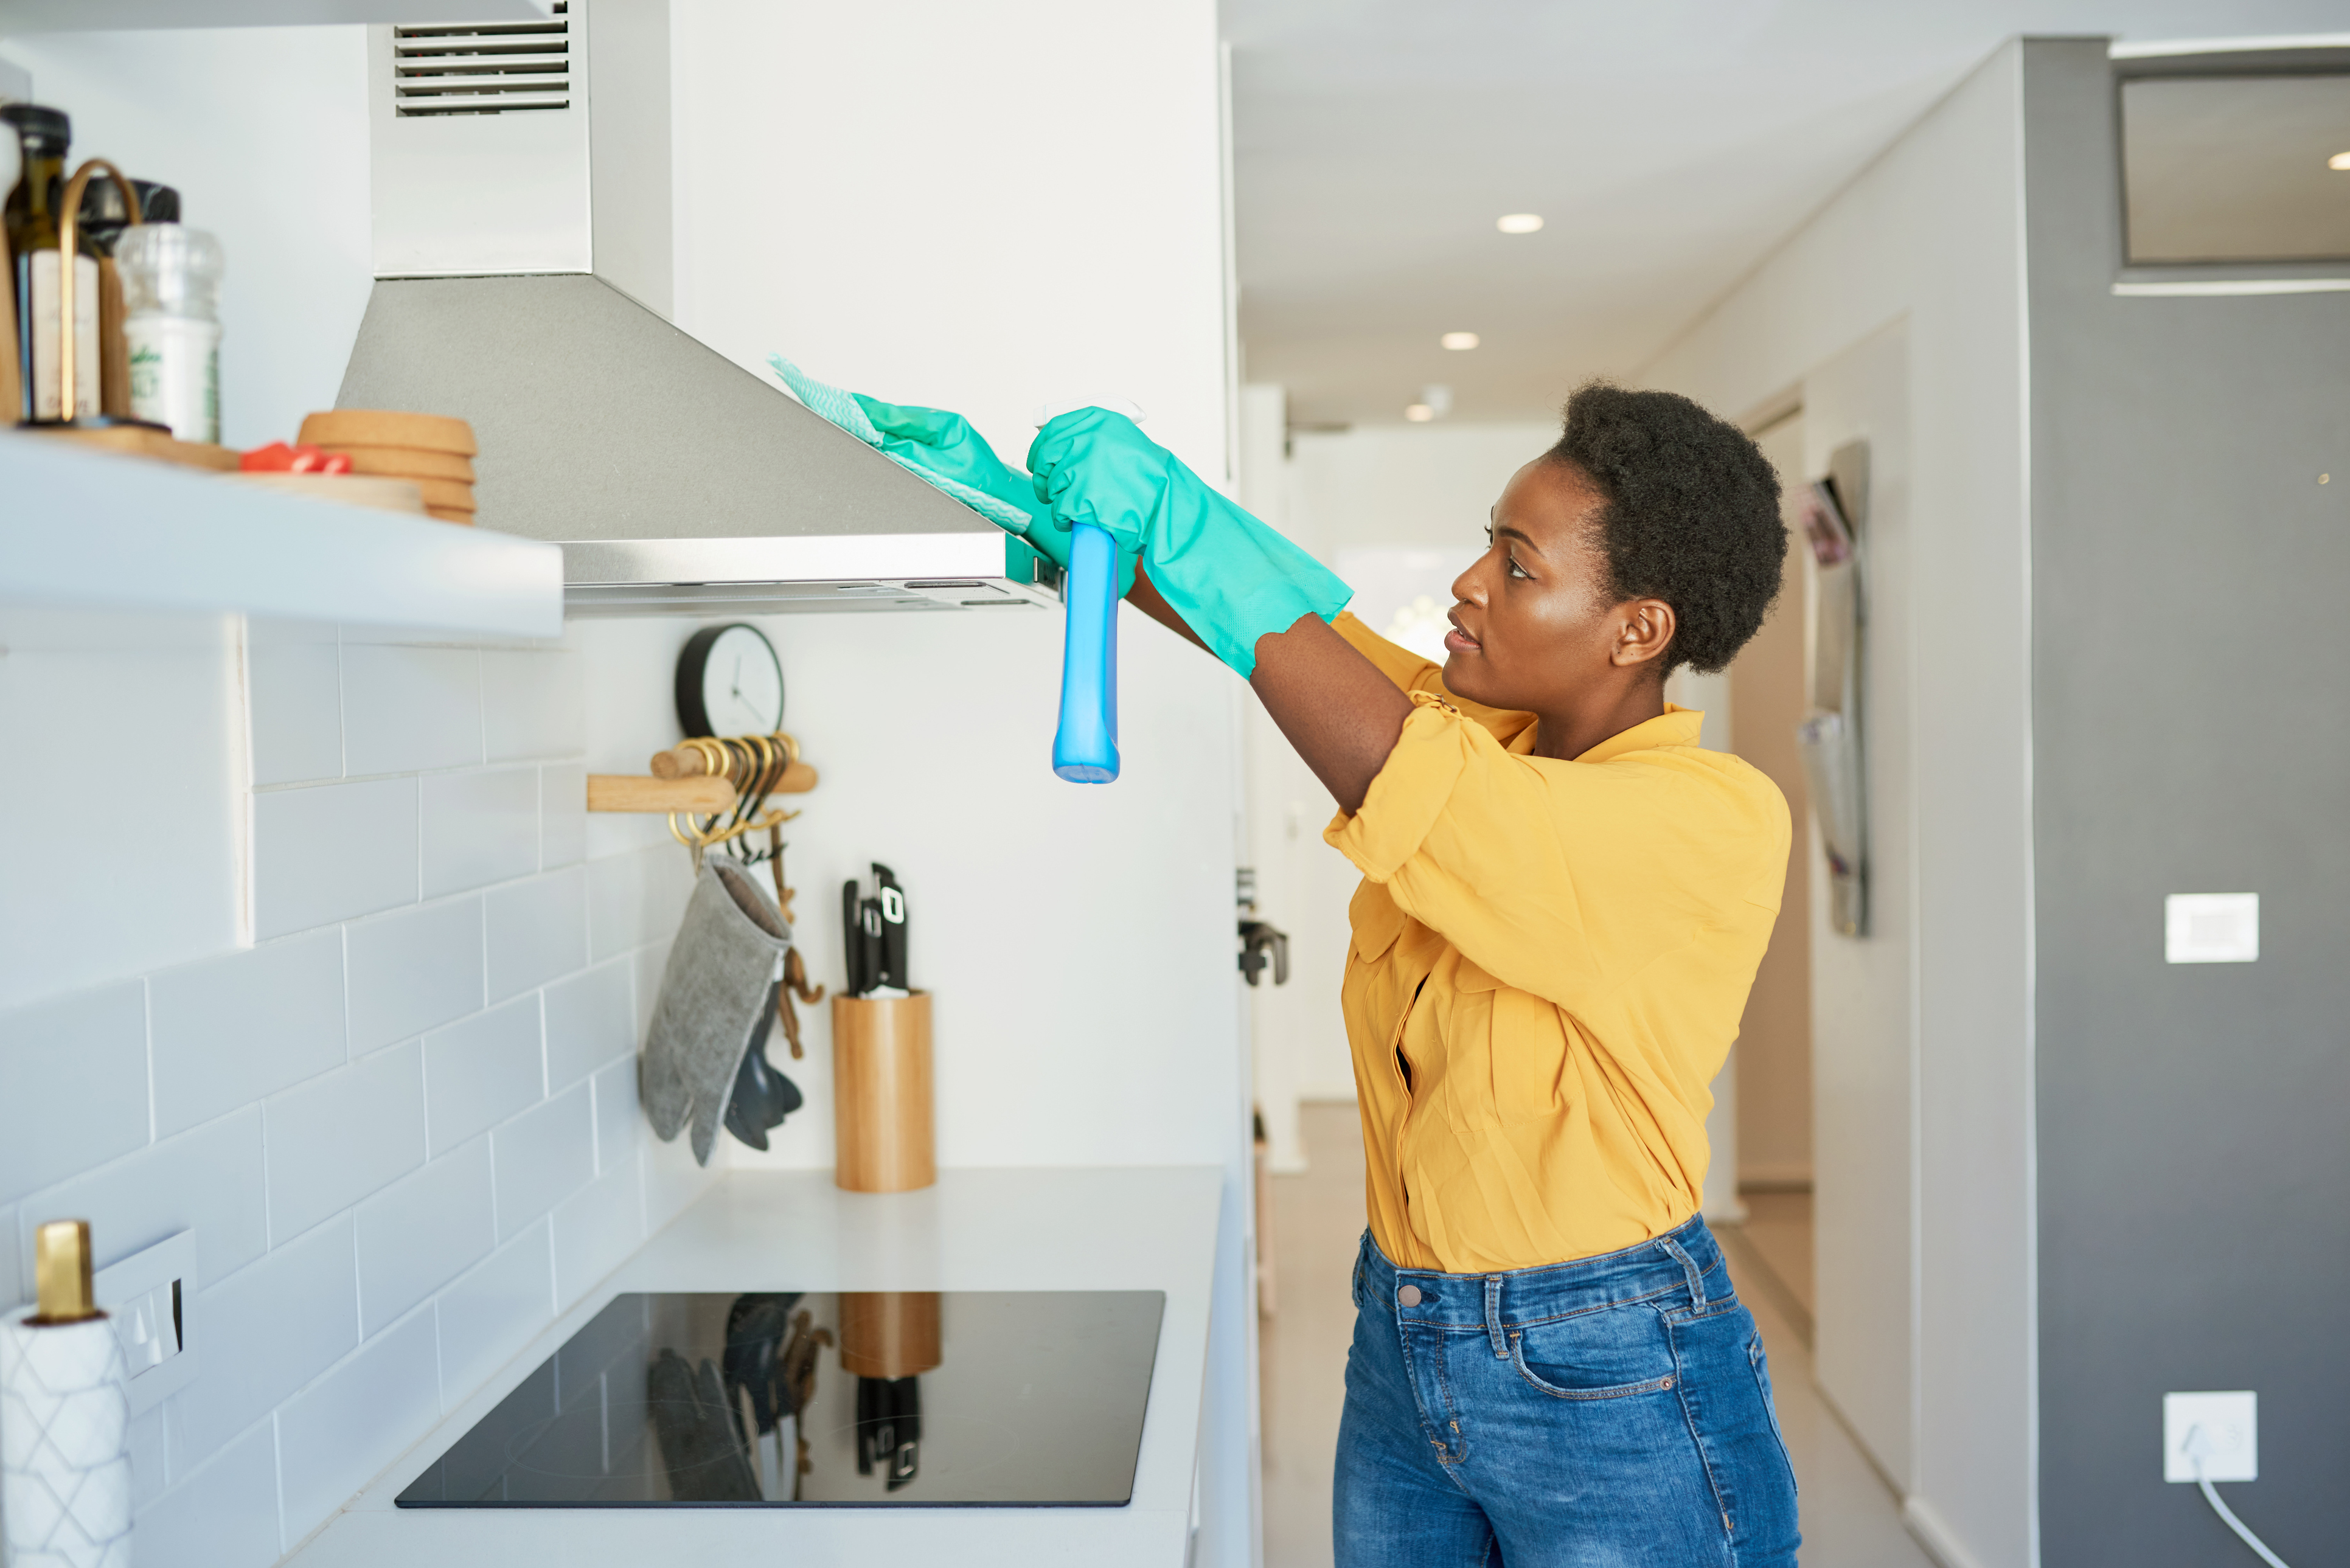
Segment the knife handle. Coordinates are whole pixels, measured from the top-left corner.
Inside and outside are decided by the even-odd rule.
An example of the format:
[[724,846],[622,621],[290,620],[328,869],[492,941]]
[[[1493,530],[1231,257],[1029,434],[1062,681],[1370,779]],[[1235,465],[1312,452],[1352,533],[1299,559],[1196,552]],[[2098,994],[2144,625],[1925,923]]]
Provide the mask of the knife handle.
[[861,995],[870,989],[870,975],[864,971],[862,962],[863,948],[858,881],[850,879],[844,883],[842,893],[844,929],[843,960],[847,982],[846,994]]
[[1118,571],[1118,547],[1110,533],[1097,524],[1079,523],[1072,527],[1069,566],[1064,579],[1065,652],[1059,719],[1052,762],[1056,775],[1070,782],[1107,783],[1118,778],[1120,765],[1117,739],[1116,626]]
[[907,908],[902,889],[892,880],[884,882],[878,894],[882,924],[879,983],[901,989],[910,989],[908,974],[908,936]]

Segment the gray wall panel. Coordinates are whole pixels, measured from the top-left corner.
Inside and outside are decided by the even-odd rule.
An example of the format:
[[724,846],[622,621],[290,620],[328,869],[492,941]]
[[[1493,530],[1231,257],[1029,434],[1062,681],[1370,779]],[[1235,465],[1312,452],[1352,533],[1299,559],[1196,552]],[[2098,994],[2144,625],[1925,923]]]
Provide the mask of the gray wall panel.
[[[2334,1561],[2350,1473],[2350,1358],[2341,1324],[2350,1288],[2350,295],[2116,299],[2110,291],[2119,249],[2111,75],[2102,42],[2032,44],[2026,52],[2025,126],[2033,415],[2042,1561],[2051,1568],[2180,1568],[2250,1559],[2189,1488],[2159,1479],[2163,1392],[2251,1387],[2261,1396],[2261,1480],[2231,1489],[2231,1504],[2291,1563]],[[2251,965],[2166,966],[2160,932],[2164,893],[2256,890],[2262,898],[2262,960]]]

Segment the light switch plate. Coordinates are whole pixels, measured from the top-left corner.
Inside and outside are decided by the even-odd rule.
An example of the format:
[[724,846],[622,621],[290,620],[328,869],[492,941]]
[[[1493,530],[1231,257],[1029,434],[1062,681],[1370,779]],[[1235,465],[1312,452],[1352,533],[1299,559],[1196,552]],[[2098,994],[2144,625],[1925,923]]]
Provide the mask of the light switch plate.
[[2207,1438],[2201,1478],[2215,1482],[2247,1481],[2258,1479],[2256,1393],[2250,1391],[2167,1393],[2164,1398],[2164,1470],[2166,1482],[2192,1482],[2199,1479],[2194,1458],[2189,1449],[2189,1436],[2199,1427]]
[[2165,898],[2165,957],[2168,963],[2252,962],[2259,959],[2260,933],[2259,895],[2255,893],[2171,894]]
[[191,1383],[200,1370],[193,1324],[197,1256],[193,1231],[183,1231],[93,1274],[93,1293],[98,1305],[109,1314],[123,1349],[128,1375],[130,1411],[136,1417]]

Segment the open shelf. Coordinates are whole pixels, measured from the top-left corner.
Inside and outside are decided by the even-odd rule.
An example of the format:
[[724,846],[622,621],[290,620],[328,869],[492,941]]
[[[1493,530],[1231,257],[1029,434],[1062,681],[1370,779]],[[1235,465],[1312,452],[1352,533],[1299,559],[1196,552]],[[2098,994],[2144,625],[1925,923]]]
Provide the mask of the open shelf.
[[562,632],[562,556],[559,547],[482,529],[269,492],[226,478],[136,458],[82,452],[43,437],[0,431],[0,605],[241,612],[347,623],[495,636],[552,639]]

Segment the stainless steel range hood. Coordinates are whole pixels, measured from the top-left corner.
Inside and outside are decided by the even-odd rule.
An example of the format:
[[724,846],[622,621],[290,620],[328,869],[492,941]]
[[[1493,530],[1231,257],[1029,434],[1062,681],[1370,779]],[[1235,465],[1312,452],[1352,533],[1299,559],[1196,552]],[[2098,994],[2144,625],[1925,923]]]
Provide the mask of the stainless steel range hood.
[[475,428],[478,524],[563,545],[568,613],[602,615],[993,607],[1055,604],[1053,568],[1019,542],[671,323],[672,244],[667,0],[559,0],[546,21],[370,28],[371,201],[376,280],[337,405],[459,415]]
[[338,407],[429,410],[468,419],[483,449],[476,463],[480,525],[563,545],[569,614],[629,614],[957,608],[1054,603],[1024,545],[590,274],[378,280],[337,403]]

